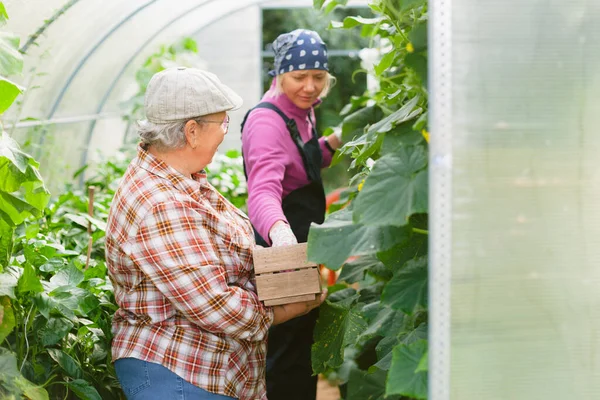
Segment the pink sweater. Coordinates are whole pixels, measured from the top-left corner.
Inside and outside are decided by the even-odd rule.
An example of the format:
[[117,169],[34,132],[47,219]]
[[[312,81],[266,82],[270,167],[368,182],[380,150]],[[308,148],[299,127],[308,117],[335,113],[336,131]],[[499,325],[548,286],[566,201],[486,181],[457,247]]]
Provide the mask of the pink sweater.
[[[301,188],[309,183],[300,154],[282,118],[274,111],[266,109],[256,109],[248,116],[242,135],[242,146],[248,177],[248,213],[250,220],[260,235],[270,244],[268,233],[273,224],[279,220],[287,221],[282,210],[282,199],[294,190]],[[305,110],[298,107],[291,102],[287,96],[283,94],[273,97],[267,92],[261,100],[273,103],[289,117],[294,118],[303,141],[307,142],[312,137],[312,129],[308,117],[309,111],[314,122],[314,109]],[[325,146],[323,137],[319,141],[323,157],[322,168],[329,166],[332,159],[332,154]]]

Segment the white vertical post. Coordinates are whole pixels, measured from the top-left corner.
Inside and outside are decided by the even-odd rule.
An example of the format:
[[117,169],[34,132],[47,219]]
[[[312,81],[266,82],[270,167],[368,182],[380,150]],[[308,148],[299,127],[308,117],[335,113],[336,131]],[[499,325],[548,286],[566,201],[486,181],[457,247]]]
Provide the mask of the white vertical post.
[[430,130],[430,170],[429,201],[430,231],[429,300],[430,312],[429,345],[429,400],[450,400],[450,394],[450,300],[451,278],[452,168],[452,62],[451,22],[452,0],[430,0],[429,43],[429,66],[430,100],[429,122]]

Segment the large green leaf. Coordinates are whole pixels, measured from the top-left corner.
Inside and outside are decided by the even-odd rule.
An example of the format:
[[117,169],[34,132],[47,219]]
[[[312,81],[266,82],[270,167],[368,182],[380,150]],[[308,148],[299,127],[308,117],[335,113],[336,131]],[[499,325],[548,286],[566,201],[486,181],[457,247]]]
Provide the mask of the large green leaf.
[[12,274],[8,273],[2,273],[0,276],[0,296],[8,296],[14,299],[16,298],[14,289],[17,287],[18,282],[18,278]]
[[35,268],[28,263],[25,263],[23,266],[24,271],[20,278],[18,282],[17,289],[19,293],[25,293],[29,292],[38,293],[43,292],[44,289],[36,272]]
[[0,75],[0,114],[4,113],[14,102],[20,93],[22,93],[24,89],[22,87],[8,79]]
[[4,26],[9,18],[4,5],[1,1],[0,3],[0,26]]
[[60,306],[60,310],[66,309],[79,312],[81,314],[85,315],[99,306],[99,302],[98,298],[85,289],[80,288],[67,285],[68,286],[61,286],[49,293],[50,295],[56,302]]
[[78,379],[83,377],[83,372],[79,363],[69,355],[58,349],[54,348],[48,348],[47,351],[50,356],[53,360],[57,362],[67,375],[72,378]]
[[382,370],[386,371],[390,369],[392,360],[392,353],[393,349],[396,345],[400,343],[398,338],[395,336],[386,336],[378,343],[376,349],[377,357],[378,361],[374,366]]
[[390,6],[395,3],[397,4],[396,7],[399,7],[399,10],[404,13],[418,7],[423,6],[426,2],[426,0],[384,0],[384,2]]
[[398,318],[403,318],[403,314],[400,312],[384,305],[378,304],[376,303],[372,306],[377,306],[379,310],[375,317],[369,320],[368,326],[361,334],[361,338],[368,338],[378,336],[384,336],[384,331],[390,324],[394,320]]
[[380,108],[376,106],[369,106],[358,110],[351,114],[345,117],[342,123],[342,138],[347,142],[365,133],[365,127],[380,120],[383,114]]
[[4,219],[0,219],[0,272],[7,266],[9,261],[12,254],[13,241],[14,227],[6,223]]
[[386,20],[384,17],[369,18],[365,18],[360,16],[350,16],[345,18],[343,22],[335,21],[330,21],[330,28],[337,29],[350,29],[355,27],[359,25],[376,25]]
[[52,346],[56,344],[64,338],[70,331],[73,328],[74,324],[66,318],[60,317],[58,318],[54,317],[50,317],[46,325],[42,328],[36,332],[40,343],[44,346]]
[[386,117],[375,123],[368,128],[367,133],[383,133],[388,132],[393,129],[393,127],[416,117],[422,113],[422,109],[417,107],[417,105],[420,99],[418,97],[414,97],[400,108]]
[[313,0],[313,7],[318,10],[320,10],[325,2],[327,0]]
[[414,130],[412,121],[406,121],[406,122],[399,124],[385,135],[381,148],[380,155],[383,156],[393,153],[397,153],[401,147],[423,145],[425,142],[422,133]]
[[29,216],[39,216],[49,201],[50,195],[45,187],[37,169],[38,165],[36,161],[27,154],[21,151],[18,144],[3,131],[0,141],[0,202],[1,218],[10,225],[20,224]]
[[413,46],[415,52],[419,52],[425,50],[426,50],[428,42],[427,35],[428,31],[427,22],[425,21],[414,26],[408,36],[410,41]]
[[427,170],[424,169],[427,164],[427,157],[424,149],[420,146],[414,147],[402,147],[398,153],[386,155],[378,160],[373,167],[372,171],[365,181],[363,188],[354,201],[354,220],[365,225],[389,225],[402,226],[407,224],[411,214],[427,212],[428,202],[428,191]]
[[385,71],[389,70],[397,55],[397,53],[393,51],[390,51],[383,56],[378,64],[374,67],[375,72],[378,76],[382,75]]
[[359,335],[367,326],[366,321],[355,311],[347,306],[327,301],[320,307],[319,317],[314,332],[314,337],[315,341],[312,347],[312,366],[314,373],[321,373],[331,368],[336,368],[342,365],[344,351],[346,347],[355,343]]
[[404,62],[405,65],[415,71],[421,80],[424,87],[428,87],[428,76],[427,59],[424,55],[420,54],[412,53],[414,54],[409,54],[405,57]]
[[427,340],[428,336],[428,331],[427,324],[423,323],[413,330],[409,332],[405,332],[398,334],[399,329],[398,324],[393,324],[397,326],[390,326],[391,328],[387,333],[388,336],[384,337],[378,344],[376,349],[378,361],[375,365],[377,367],[384,370],[389,370],[391,366],[393,348],[400,343],[408,345],[420,340]]
[[386,286],[382,295],[382,302],[389,304],[392,308],[401,310],[407,313],[412,313],[418,307],[427,308],[428,284],[428,278],[427,257],[421,257],[407,263],[405,267],[397,271],[394,276]]
[[2,308],[2,317],[0,325],[0,342],[3,342],[6,337],[13,331],[16,325],[16,321],[11,301],[8,296],[2,296],[0,299],[0,305]]
[[372,371],[367,372],[356,369],[352,369],[348,383],[347,395],[346,400],[396,400],[400,398],[400,396],[393,396],[385,397],[385,390],[386,372],[373,367]]
[[28,181],[23,183],[21,188],[24,193],[24,198],[31,206],[35,207],[38,211],[42,212],[47,205],[50,198],[50,194],[47,190],[41,178],[42,177],[37,174],[37,170],[35,170],[36,174],[36,180],[32,181]]
[[67,383],[67,385],[80,399],[87,400],[102,400],[101,396],[93,386],[88,382],[82,379],[77,379]]
[[[346,287],[340,290],[338,286],[336,290],[330,293],[327,298],[328,303],[334,303],[341,306],[345,308],[350,308],[356,301],[360,297],[355,288],[350,287]],[[345,286],[344,284],[339,286]]]
[[76,286],[83,282],[84,278],[84,273],[75,266],[73,265],[68,265],[53,276],[50,280],[50,282],[54,288],[64,286]]
[[61,292],[56,294],[59,296],[50,296],[46,293],[40,293],[34,296],[33,300],[41,315],[48,319],[50,318],[51,313],[58,312],[68,319],[73,321],[75,318],[75,311],[78,307],[78,302],[76,296],[75,299],[71,293],[63,293]]
[[322,225],[312,224],[309,234],[308,258],[312,261],[326,265],[330,269],[337,270],[350,256],[370,254],[374,252],[384,251],[405,240],[412,233],[409,226],[366,226],[352,222],[352,212],[351,207],[347,207],[330,215]]
[[406,240],[397,244],[391,248],[377,254],[377,258],[388,268],[392,271],[395,272],[401,268],[408,261],[427,254],[428,252],[428,235],[417,233],[415,233]]
[[327,0],[325,4],[325,9],[324,7],[323,12],[324,14],[328,14],[333,11],[333,10],[339,6],[346,6],[348,0]]
[[427,341],[421,340],[408,345],[402,344],[397,345],[393,350],[392,363],[388,375],[385,392],[386,396],[394,395],[398,394],[418,399],[427,399],[427,371],[418,371],[421,361],[427,351]]
[[21,389],[26,399],[31,400],[49,400],[49,396],[47,391],[43,387],[34,385],[24,377],[16,377],[15,382],[16,386]]
[[[4,393],[8,393],[15,397],[11,398],[25,398],[33,400],[48,400],[49,396],[45,389],[35,385],[22,376],[17,366],[17,360],[15,354],[6,349],[0,347],[0,387]],[[2,397],[9,399],[12,397]]]
[[19,225],[25,221],[25,219],[31,216],[40,217],[42,212],[18,196],[4,192],[0,192],[0,208],[3,212],[3,215],[8,216],[9,220],[4,222],[12,223],[14,225]]
[[23,57],[19,50],[19,44],[20,40],[18,35],[8,32],[0,32],[0,74],[5,76],[21,74],[23,66]]
[[427,323],[422,323],[417,327],[409,332],[404,332],[398,336],[401,343],[406,344],[411,344],[417,341],[423,340],[427,340],[428,336],[428,327]]
[[423,357],[422,357],[416,370],[414,371],[417,372],[425,372],[429,370],[428,366],[429,362],[428,357],[428,352],[426,352]]
[[[29,164],[30,156],[20,150],[19,145],[6,132],[2,132],[2,135],[0,139],[0,170],[2,174],[0,182],[0,190],[11,192],[17,190],[21,182],[25,180],[25,174]],[[8,174],[7,166],[15,166],[22,175],[20,180],[13,184],[14,180]],[[6,186],[8,182],[12,182],[11,186]],[[6,161],[7,159],[10,163],[6,166]],[[14,174],[11,170],[10,172]]]
[[344,264],[340,274],[337,281],[343,281],[349,283],[354,283],[360,281],[364,278],[365,273],[372,268],[383,264],[373,255],[366,255],[345,264]]

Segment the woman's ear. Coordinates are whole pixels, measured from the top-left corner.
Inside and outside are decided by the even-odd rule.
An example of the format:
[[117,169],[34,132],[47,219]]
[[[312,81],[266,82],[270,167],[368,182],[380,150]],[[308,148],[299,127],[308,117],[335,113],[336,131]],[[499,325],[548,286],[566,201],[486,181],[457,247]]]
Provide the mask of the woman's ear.
[[186,139],[187,143],[194,149],[196,148],[196,141],[198,140],[199,128],[198,124],[193,120],[189,120],[184,126],[184,132]]

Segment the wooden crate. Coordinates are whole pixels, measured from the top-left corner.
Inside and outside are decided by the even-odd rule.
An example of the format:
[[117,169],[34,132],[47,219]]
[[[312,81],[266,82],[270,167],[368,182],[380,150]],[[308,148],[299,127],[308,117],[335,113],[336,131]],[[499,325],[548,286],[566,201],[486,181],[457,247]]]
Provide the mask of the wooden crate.
[[265,305],[270,306],[313,300],[321,293],[320,275],[317,264],[307,262],[307,247],[306,243],[296,245],[264,248],[258,247],[253,252],[257,289],[259,298]]

